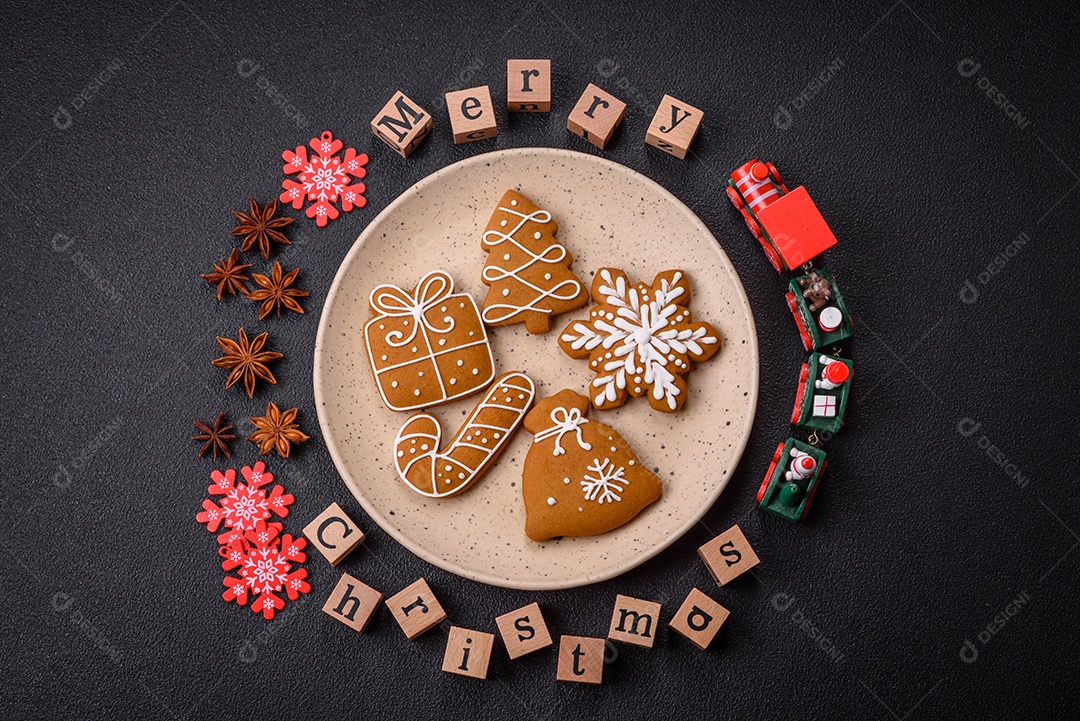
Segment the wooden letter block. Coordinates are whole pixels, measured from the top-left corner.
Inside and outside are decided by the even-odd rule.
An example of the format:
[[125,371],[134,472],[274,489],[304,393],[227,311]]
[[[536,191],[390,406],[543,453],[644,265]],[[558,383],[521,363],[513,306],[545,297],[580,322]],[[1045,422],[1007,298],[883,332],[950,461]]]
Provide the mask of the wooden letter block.
[[662,150],[680,159],[684,159],[692,142],[700,127],[703,117],[702,111],[671,96],[665,94],[647,131],[646,143]]
[[669,626],[703,650],[707,648],[728,616],[729,611],[697,588],[693,588],[670,622]]
[[617,595],[608,635],[609,639],[647,648],[653,648],[657,626],[658,628],[661,604],[621,595]]
[[412,639],[424,633],[445,620],[446,614],[425,580],[421,578],[398,593],[386,600],[386,604],[408,639]]
[[429,114],[399,90],[371,121],[371,128],[374,134],[403,157],[407,157],[432,130],[433,120]]
[[758,564],[759,560],[739,527],[735,525],[698,549],[698,553],[718,585],[722,586]]
[[567,121],[567,129],[584,138],[599,148],[604,149],[625,115],[626,104],[590,83],[570,114]]
[[486,680],[495,635],[458,627],[450,627],[442,671]]
[[604,638],[594,638],[563,635],[560,639],[557,673],[557,680],[596,684],[601,684],[606,644]]
[[507,63],[507,107],[510,112],[549,112],[551,104],[551,60],[531,60],[509,59]]
[[382,594],[348,574],[344,574],[323,607],[323,611],[358,632],[363,632],[382,600]]
[[552,640],[538,604],[536,602],[496,618],[496,623],[510,658],[515,659],[532,652],[552,645]]
[[336,566],[348,554],[365,539],[365,535],[335,502],[333,503],[303,529],[304,536],[316,547],[332,566]]
[[447,93],[445,97],[455,144],[461,144],[487,138],[495,137],[497,133],[497,123],[488,86],[479,87]]

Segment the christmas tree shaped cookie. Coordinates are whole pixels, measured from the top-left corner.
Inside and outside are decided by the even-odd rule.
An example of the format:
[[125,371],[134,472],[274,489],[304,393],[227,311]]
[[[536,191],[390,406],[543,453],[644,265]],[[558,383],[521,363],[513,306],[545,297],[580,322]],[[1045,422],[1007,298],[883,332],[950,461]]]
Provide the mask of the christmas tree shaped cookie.
[[658,476],[644,467],[626,441],[609,426],[584,416],[590,406],[588,398],[566,388],[553,396],[543,399],[525,416],[524,425],[535,436],[525,460],[522,475],[522,490],[526,513],[526,535],[534,541],[545,541],[558,536],[589,536],[604,533],[624,525],[661,496],[662,485]]
[[570,269],[573,258],[566,248],[555,239],[559,227],[548,211],[539,208],[518,191],[508,190],[501,199],[483,235],[482,247],[488,254],[482,273],[482,281],[490,287],[483,305],[482,316],[484,322],[494,327],[523,323],[530,334],[546,333],[550,328],[552,316],[584,306],[589,298],[586,288]]

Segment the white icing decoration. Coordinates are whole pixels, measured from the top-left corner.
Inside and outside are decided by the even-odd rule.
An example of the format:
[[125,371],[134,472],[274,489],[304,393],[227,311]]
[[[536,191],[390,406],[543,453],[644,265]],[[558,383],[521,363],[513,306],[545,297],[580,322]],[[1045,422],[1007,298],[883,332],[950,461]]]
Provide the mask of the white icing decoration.
[[625,485],[629,483],[629,479],[625,478],[623,467],[614,465],[609,459],[594,459],[587,470],[597,474],[595,477],[586,473],[581,483],[583,488],[586,500],[595,501],[601,505],[606,502],[620,502],[622,497],[617,494],[623,493]]
[[393,388],[397,388],[399,385],[398,381],[392,381],[391,383],[391,387]]
[[421,390],[419,389],[414,390],[414,396],[420,396],[421,394]]
[[[490,324],[503,323],[523,312],[551,313],[550,309],[536,307],[548,297],[560,301],[568,301],[577,298],[583,290],[581,282],[572,276],[549,289],[544,289],[526,280],[522,273],[538,263],[553,265],[563,263],[567,256],[567,249],[556,241],[539,253],[534,253],[513,237],[529,222],[544,224],[552,222],[551,213],[545,210],[537,210],[528,215],[507,207],[500,207],[499,211],[518,217],[517,223],[508,233],[495,230],[486,231],[483,239],[485,247],[492,251],[498,246],[507,243],[519,249],[528,260],[514,268],[507,269],[492,265],[484,265],[481,278],[489,285],[499,281],[510,279],[532,291],[535,296],[525,306],[509,303],[499,303],[486,306],[482,313],[483,321]],[[543,234],[538,231],[533,234],[535,239],[541,239]],[[511,206],[517,206],[517,200],[511,200]],[[504,260],[509,260],[511,254],[504,254]],[[551,274],[545,274],[545,280],[550,280]],[[504,290],[503,297],[510,295]]]
[[557,502],[555,498],[550,496],[547,500],[547,504],[550,506],[554,506]]
[[568,433],[575,433],[578,445],[584,450],[591,450],[592,446],[583,439],[581,426],[589,422],[577,408],[568,409],[561,407],[555,407],[550,414],[550,418],[555,425],[536,433],[534,437],[534,442],[538,443],[549,438],[555,438],[553,456],[565,455],[565,450],[561,445],[562,437]]

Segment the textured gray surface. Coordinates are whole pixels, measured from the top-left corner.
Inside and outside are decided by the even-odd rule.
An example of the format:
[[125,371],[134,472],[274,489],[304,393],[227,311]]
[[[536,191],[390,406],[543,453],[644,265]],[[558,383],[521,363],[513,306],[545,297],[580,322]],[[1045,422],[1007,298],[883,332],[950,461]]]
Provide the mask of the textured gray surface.
[[[1076,445],[1078,335],[1071,290],[1077,252],[1076,16],[1052,6],[951,10],[927,3],[805,4],[789,12],[768,4],[640,9],[527,1],[482,12],[434,4],[228,6],[203,2],[99,7],[22,6],[9,10],[1,45],[4,97],[2,426],[8,461],[0,498],[3,615],[0,714],[3,718],[512,716],[527,719],[683,713],[701,717],[928,718],[1007,716],[1063,717],[1074,705],[1079,500],[1068,461]],[[367,220],[414,181],[461,157],[511,145],[589,148],[565,130],[565,116],[580,89],[592,80],[628,101],[626,123],[604,155],[658,179],[723,237],[747,288],[760,333],[763,389],[751,445],[723,498],[700,526],[651,562],[617,580],[568,592],[516,593],[465,582],[417,560],[364,519],[317,437],[310,378],[317,313],[338,263]],[[704,654],[665,631],[654,650],[621,648],[599,688],[554,684],[555,653],[544,651],[511,663],[497,645],[489,682],[441,674],[442,631],[407,643],[384,610],[361,636],[318,611],[339,573],[315,557],[308,563],[315,591],[271,623],[222,602],[214,539],[193,521],[212,461],[195,458],[190,423],[224,409],[234,421],[263,410],[269,400],[300,407],[304,429],[316,436],[282,467],[284,483],[299,498],[286,526],[294,531],[334,499],[355,515],[371,538],[341,567],[390,594],[424,574],[456,624],[493,631],[495,615],[538,599],[556,633],[603,634],[616,592],[662,601],[667,615],[694,584],[734,611],[715,646]],[[776,442],[784,437],[801,351],[776,277],[722,196],[723,174],[754,154],[773,160],[791,182],[806,183],[842,243],[827,257],[855,314],[857,383],[845,433],[830,445],[829,475],[807,522],[795,528],[752,509],[753,495]],[[259,325],[250,302],[216,303],[197,275],[231,246],[229,210],[277,191],[281,153],[326,128],[371,153],[369,205],[320,230],[302,219],[282,260],[302,266],[308,313]],[[454,147],[438,99],[443,91],[488,82],[499,97],[505,59],[517,55],[554,58],[555,96],[552,114],[504,118],[498,140]],[[286,358],[274,368],[281,382],[248,400],[210,366],[216,336],[242,325],[267,327]],[[366,123],[399,86],[436,115],[435,134],[406,162],[374,143]],[[694,157],[682,163],[643,146],[649,108],[667,91],[707,113]],[[717,590],[694,555],[695,547],[737,520],[763,559],[755,575]],[[290,118],[266,91],[271,86],[297,110]],[[237,442],[238,461],[254,460],[249,444]]]

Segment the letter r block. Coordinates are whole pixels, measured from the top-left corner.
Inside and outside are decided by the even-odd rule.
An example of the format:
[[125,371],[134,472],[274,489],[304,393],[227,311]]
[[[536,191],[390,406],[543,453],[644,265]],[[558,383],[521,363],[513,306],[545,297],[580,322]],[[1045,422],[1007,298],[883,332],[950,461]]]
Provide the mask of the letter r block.
[[605,148],[625,114],[626,104],[592,84],[589,84],[568,117],[567,124],[568,130],[584,138],[601,149]]
[[526,60],[510,59],[507,62],[507,107],[509,112],[550,112],[551,102],[551,59]]
[[434,627],[446,619],[446,614],[441,605],[424,579],[420,579],[388,599],[385,603],[409,640],[413,639]]
[[497,123],[488,86],[480,86],[475,88],[446,93],[446,102],[455,145],[497,136]]
[[698,549],[699,555],[718,585],[722,586],[758,564],[759,559],[739,527],[735,525]]
[[365,539],[365,535],[345,513],[337,503],[333,503],[303,529],[304,534],[312,545],[316,547],[332,566],[336,565]]
[[617,595],[608,635],[609,639],[647,648],[652,648],[655,640],[662,604],[621,595]]
[[653,146],[680,159],[685,159],[689,148],[700,128],[703,117],[702,111],[669,95],[665,94],[646,133],[646,144]]
[[708,647],[729,615],[729,611],[710,597],[696,588],[693,588],[668,625],[675,631],[703,650]]
[[434,119],[429,114],[399,90],[371,121],[371,128],[374,134],[403,157],[407,157],[431,131]]

